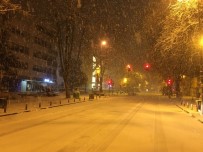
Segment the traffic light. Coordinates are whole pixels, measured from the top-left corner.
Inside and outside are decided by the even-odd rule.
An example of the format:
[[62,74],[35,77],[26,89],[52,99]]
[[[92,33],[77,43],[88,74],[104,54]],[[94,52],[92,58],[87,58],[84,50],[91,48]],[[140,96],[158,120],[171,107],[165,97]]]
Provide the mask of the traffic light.
[[132,71],[132,67],[129,63],[127,66],[127,70],[128,72]]
[[174,82],[170,79],[166,79],[168,80],[166,82],[168,86],[171,86],[173,83]]
[[148,71],[149,69],[150,71],[151,65],[149,63],[145,63],[144,65],[144,69]]
[[113,80],[111,79],[108,80],[108,85],[111,86],[114,84]]

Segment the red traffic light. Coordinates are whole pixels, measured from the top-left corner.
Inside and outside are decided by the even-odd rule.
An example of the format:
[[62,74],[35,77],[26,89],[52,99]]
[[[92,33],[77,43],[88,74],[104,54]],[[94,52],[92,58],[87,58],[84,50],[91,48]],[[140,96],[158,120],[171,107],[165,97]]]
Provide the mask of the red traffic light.
[[147,70],[148,70],[152,67],[151,66],[149,63],[145,63],[144,65],[144,69]]
[[109,79],[108,82],[109,87],[111,85],[112,86],[114,84],[112,79]]
[[127,70],[130,71],[132,71],[132,67],[129,63],[127,66]]
[[166,83],[168,84],[166,85],[172,85],[173,83],[174,82],[170,79],[167,79]]

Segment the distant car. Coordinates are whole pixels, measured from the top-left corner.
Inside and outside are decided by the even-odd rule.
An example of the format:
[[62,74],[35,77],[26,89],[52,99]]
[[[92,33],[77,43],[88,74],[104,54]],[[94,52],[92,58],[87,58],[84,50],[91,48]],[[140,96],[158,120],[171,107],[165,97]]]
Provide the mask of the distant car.
[[134,88],[134,92],[140,92],[140,89],[138,88]]
[[53,91],[46,92],[46,95],[49,96],[58,96],[59,94],[59,92],[54,91]]

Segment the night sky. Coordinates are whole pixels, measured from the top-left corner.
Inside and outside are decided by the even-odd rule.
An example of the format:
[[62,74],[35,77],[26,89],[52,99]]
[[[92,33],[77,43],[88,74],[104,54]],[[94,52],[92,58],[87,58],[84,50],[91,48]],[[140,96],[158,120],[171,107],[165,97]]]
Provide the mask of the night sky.
[[[147,53],[152,47],[154,33],[156,30],[156,20],[157,14],[161,14],[161,13],[166,7],[171,0],[107,0],[81,0],[82,7],[80,8],[82,13],[86,15],[86,19],[89,24],[88,38],[94,41],[96,45],[99,41],[99,40],[103,38],[108,39],[110,44],[118,58],[122,58],[121,64],[125,64],[129,62],[136,65],[141,63],[142,64],[147,61]],[[55,1],[45,0],[12,0],[13,2],[22,4],[24,10],[29,10],[30,13],[36,14],[38,13],[42,15],[43,13],[46,17],[46,11]],[[74,1],[77,3],[77,0]],[[69,0],[67,3],[71,1]]]

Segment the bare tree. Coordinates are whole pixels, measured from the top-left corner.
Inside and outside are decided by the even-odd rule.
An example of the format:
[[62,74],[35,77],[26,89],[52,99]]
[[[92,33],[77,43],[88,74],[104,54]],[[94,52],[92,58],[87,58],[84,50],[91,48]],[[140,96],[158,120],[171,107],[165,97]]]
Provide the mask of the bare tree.
[[20,10],[21,8],[21,6],[16,4],[12,4],[9,0],[0,0],[0,14],[5,14],[12,11]]
[[176,91],[178,95],[180,88],[181,75],[190,75],[194,69],[195,63],[192,59],[195,53],[194,37],[198,30],[198,12],[197,5],[193,4],[188,7],[190,5],[177,3],[170,6],[169,9],[169,13],[163,22],[163,28],[161,34],[158,38],[156,42],[155,48],[151,57],[155,65],[157,70],[161,73],[163,77],[168,78],[166,77],[171,77],[174,79],[176,86]]
[[[35,2],[29,1],[29,5],[31,8],[31,10],[34,9],[33,14],[42,22],[49,22],[55,31],[54,36],[54,43],[56,44],[56,48],[58,52],[60,65],[60,72],[63,78],[65,86],[66,92],[66,98],[70,97],[70,91],[75,87],[79,87],[74,85],[79,85],[79,83],[73,83],[73,81],[78,82],[84,83],[84,74],[81,69],[81,61],[82,45],[84,41],[84,38],[86,30],[85,22],[83,18],[85,17],[82,12],[82,4],[80,0],[55,0],[51,1],[39,1]],[[44,7],[46,4],[46,8]]]

